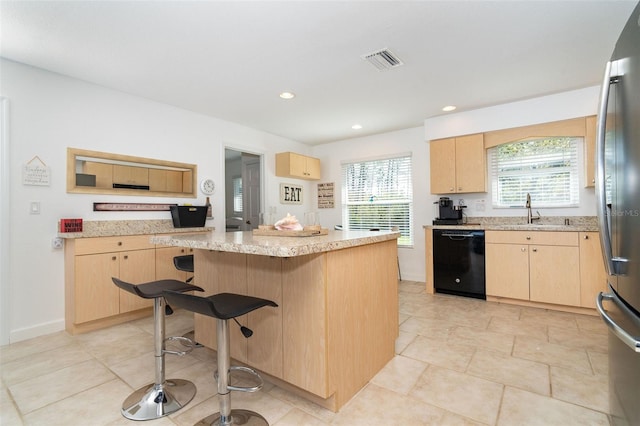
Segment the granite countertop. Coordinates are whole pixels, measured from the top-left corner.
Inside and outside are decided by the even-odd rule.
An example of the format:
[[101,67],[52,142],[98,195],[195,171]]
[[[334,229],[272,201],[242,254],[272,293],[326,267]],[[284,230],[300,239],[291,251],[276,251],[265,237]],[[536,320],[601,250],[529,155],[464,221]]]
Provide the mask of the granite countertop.
[[[556,231],[575,232],[596,232],[599,230],[596,217],[592,216],[564,216],[562,217],[543,217],[532,224],[526,224],[526,217],[469,217],[465,218],[465,223],[461,225],[424,225],[424,229],[466,229],[516,231]],[[565,219],[568,219],[569,225],[565,224]]]
[[303,237],[256,236],[251,232],[216,232],[208,234],[162,236],[151,237],[151,242],[157,244],[229,252],[280,257],[293,257],[342,249],[381,242],[396,239],[400,236],[400,232],[384,231],[329,231],[328,235]]
[[205,232],[210,232],[215,229],[211,227],[183,228],[174,228],[172,220],[118,220],[114,221],[83,221],[83,232],[65,233],[58,233],[58,237],[67,239],[118,236],[139,235],[150,235],[172,233]]

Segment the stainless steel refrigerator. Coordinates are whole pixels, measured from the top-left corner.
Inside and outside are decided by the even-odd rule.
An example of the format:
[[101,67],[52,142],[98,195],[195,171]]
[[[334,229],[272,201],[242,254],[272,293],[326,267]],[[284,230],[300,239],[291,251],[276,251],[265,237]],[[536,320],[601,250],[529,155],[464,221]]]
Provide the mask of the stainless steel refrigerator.
[[598,112],[596,175],[596,193],[599,226],[604,259],[608,274],[608,292],[598,294],[597,306],[601,316],[609,328],[609,371],[610,411],[614,425],[640,425],[640,2],[633,11],[616,44],[611,60],[607,63]]

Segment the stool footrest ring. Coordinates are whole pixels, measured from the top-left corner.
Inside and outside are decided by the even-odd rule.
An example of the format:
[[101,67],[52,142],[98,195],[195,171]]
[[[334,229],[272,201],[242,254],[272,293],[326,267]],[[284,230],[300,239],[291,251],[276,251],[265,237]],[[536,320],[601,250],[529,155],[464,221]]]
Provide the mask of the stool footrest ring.
[[191,352],[197,346],[196,342],[188,338],[181,336],[174,336],[166,338],[166,341],[175,341],[179,342],[183,346],[188,348],[183,351],[178,351],[163,349],[163,353],[167,354],[171,354],[181,356],[183,356]]
[[[263,388],[264,382],[262,378],[259,373],[255,370],[251,368],[242,366],[230,366],[229,371],[230,376],[233,371],[242,371],[250,374],[254,376],[258,380],[258,384],[252,387],[246,386],[237,386],[227,385],[227,389],[231,391],[250,392],[256,392]],[[214,376],[217,383],[218,380],[218,372],[216,369]]]

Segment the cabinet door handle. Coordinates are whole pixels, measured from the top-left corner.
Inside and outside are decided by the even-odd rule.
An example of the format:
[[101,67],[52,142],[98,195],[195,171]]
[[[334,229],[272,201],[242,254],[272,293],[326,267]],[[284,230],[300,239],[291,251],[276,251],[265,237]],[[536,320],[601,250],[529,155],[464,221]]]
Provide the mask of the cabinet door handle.
[[125,255],[124,258],[126,261],[128,259],[128,255]]
[[112,261],[116,261],[117,259],[117,257],[116,256],[112,256]]
[[450,187],[450,191],[454,191],[454,187]]
[[119,246],[122,246],[123,243],[120,241],[116,244]]
[[521,249],[522,252],[525,252],[526,250],[525,246],[524,248],[523,246]]
[[531,238],[532,237],[528,236],[527,235],[526,240],[531,240]]
[[589,239],[589,237],[590,236],[586,235],[584,237],[585,240]]
[[537,248],[533,248],[532,250],[533,252],[537,252]]

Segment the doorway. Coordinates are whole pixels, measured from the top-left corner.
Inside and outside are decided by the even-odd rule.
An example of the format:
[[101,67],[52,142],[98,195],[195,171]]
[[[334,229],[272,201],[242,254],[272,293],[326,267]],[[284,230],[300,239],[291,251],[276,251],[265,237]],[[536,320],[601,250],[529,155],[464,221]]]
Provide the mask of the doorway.
[[261,170],[262,156],[225,147],[225,227],[227,232],[244,231],[249,231],[258,227],[259,223],[259,216],[263,199],[262,192]]

